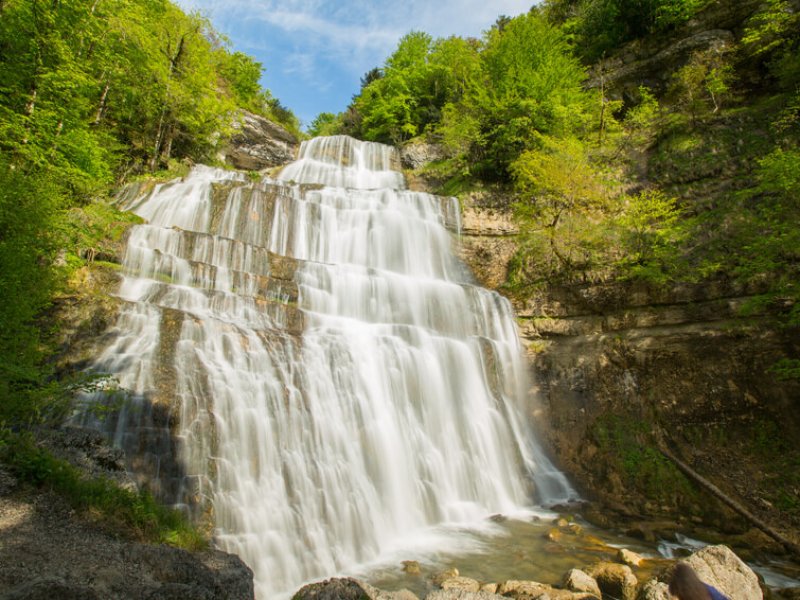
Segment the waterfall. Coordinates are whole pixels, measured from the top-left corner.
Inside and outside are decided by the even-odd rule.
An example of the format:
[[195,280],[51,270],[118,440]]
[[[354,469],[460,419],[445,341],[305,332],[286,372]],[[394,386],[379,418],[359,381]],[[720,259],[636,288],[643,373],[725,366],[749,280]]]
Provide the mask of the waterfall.
[[113,341],[98,360],[97,369],[114,374],[130,395],[109,426],[117,442],[129,448],[167,494],[190,506],[208,504],[213,510],[216,545],[241,557],[253,570],[259,599],[288,596],[304,582],[344,572],[377,558],[399,540],[435,526],[478,524],[492,514],[513,512],[533,504],[563,501],[574,492],[538,449],[524,414],[525,371],[511,307],[502,296],[474,285],[452,251],[460,213],[455,200],[406,190],[394,148],[340,136],[304,141],[297,161],[284,168],[278,179],[253,182],[241,174],[198,166],[185,179],[158,186],[147,196],[127,200],[125,206],[148,221],[130,231],[124,262],[124,278],[119,294],[124,303]]

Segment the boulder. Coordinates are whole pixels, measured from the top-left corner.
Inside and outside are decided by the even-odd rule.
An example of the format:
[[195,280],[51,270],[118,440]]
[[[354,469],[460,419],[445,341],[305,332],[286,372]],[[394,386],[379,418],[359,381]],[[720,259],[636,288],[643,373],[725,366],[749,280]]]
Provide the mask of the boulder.
[[412,575],[421,575],[421,568],[419,562],[411,560],[407,560],[401,562],[403,572]]
[[437,590],[430,593],[425,596],[425,600],[508,600],[503,596],[483,591],[472,592],[461,589],[452,589],[450,590]]
[[192,554],[184,550],[164,545],[157,546],[139,545],[130,550],[128,554],[128,562],[139,562],[148,570],[150,579],[156,583],[148,598],[168,600],[172,598],[198,598],[198,599],[223,597],[232,600],[251,600],[254,595],[252,571],[238,556],[215,550],[202,553]]
[[602,593],[621,600],[635,600],[638,581],[636,577],[629,566],[606,562],[601,562],[591,567],[587,572],[590,576],[594,577]]
[[366,590],[362,587],[361,582],[351,578],[333,578],[325,581],[308,584],[295,593],[291,600],[370,600]]
[[249,170],[257,170],[284,165],[294,159],[298,146],[298,140],[294,135],[281,126],[265,118],[242,110],[238,115],[234,123],[235,132],[232,136],[228,145],[222,154],[225,162],[238,169]]
[[441,584],[441,588],[446,590],[457,589],[473,592],[478,592],[481,586],[479,582],[476,580],[466,577],[459,576],[445,580]]
[[444,159],[446,156],[446,149],[441,145],[422,142],[415,142],[403,146],[400,150],[401,163],[404,168],[411,169],[417,169],[431,162]]
[[763,600],[763,593],[760,587],[757,575],[729,548],[723,545],[706,547],[692,554],[685,560],[697,573],[701,580],[713,586],[733,600]]
[[668,590],[668,584],[653,579],[646,582],[641,588],[637,596],[637,600],[672,600],[672,597]]
[[457,568],[453,567],[442,571],[435,574],[431,579],[432,583],[437,586],[441,586],[444,581],[454,578],[459,576],[459,572]]
[[13,588],[2,595],[2,600],[50,600],[54,599],[65,600],[99,600],[100,596],[91,588],[70,583],[57,578],[38,578]]
[[386,592],[373,587],[366,583],[352,578],[333,578],[324,581],[308,584],[295,593],[291,600],[419,600],[417,596],[408,590],[402,590],[394,592]]
[[578,569],[573,569],[564,575],[563,587],[570,591],[591,593],[599,599],[601,596],[601,592],[596,580],[583,571]]
[[636,567],[640,566],[643,560],[643,557],[629,550],[622,548],[618,552],[616,557],[618,561],[631,567]]
[[549,590],[551,587],[541,583],[531,581],[509,580],[500,584],[497,591],[499,595],[515,598],[523,596],[529,596],[535,598]]
[[532,581],[527,581],[509,580],[499,585],[497,593],[504,597],[508,597],[521,600],[596,600],[600,597],[591,593],[583,592],[577,592],[553,588],[552,586]]

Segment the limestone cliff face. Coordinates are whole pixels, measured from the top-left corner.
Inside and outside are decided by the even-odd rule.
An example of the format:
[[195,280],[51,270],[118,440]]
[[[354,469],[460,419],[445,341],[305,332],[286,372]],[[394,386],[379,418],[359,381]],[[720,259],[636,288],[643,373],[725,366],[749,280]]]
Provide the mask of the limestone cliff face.
[[[590,87],[604,87],[608,96],[617,99],[639,98],[638,87],[644,85],[659,94],[665,90],[673,74],[688,62],[693,53],[710,50],[723,54],[733,49],[733,42],[741,37],[748,20],[764,3],[760,0],[715,0],[692,19],[675,30],[665,32],[632,42],[609,58],[599,61],[590,71]],[[794,10],[800,9],[800,0],[789,0]],[[755,71],[747,75],[756,80],[765,74]]]
[[[780,380],[772,368],[782,358],[800,353],[800,331],[782,326],[773,313],[785,308],[778,304],[757,309],[750,308],[760,290],[724,280],[700,285],[679,284],[662,290],[630,282],[551,286],[514,301],[521,335],[530,365],[532,413],[539,432],[557,463],[569,474],[587,497],[628,518],[668,519],[676,529],[703,524],[718,532],[743,533],[749,526],[687,480],[658,451],[655,440],[659,434],[679,457],[748,509],[793,536],[800,528],[800,522],[785,510],[792,497],[800,497],[797,479],[784,475],[794,459],[786,451],[800,435],[800,417],[797,410],[800,383]],[[497,198],[489,207],[484,195],[466,197],[463,208],[462,255],[482,285],[495,288],[505,281],[507,260],[514,252],[515,226]]]
[[284,165],[294,159],[299,143],[298,139],[290,132],[281,126],[260,116],[242,110],[235,120],[234,125],[235,132],[223,152],[221,158],[228,164],[237,169],[248,170],[260,170]]

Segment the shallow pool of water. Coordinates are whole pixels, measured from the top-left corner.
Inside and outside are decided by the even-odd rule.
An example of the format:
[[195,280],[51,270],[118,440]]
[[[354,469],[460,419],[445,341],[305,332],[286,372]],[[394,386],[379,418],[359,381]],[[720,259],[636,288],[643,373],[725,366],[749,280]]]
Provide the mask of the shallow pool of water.
[[[673,556],[689,553],[707,544],[701,541],[681,536],[676,540],[649,543],[622,534],[592,526],[578,518],[568,527],[557,527],[555,521],[560,517],[555,513],[541,511],[519,518],[488,522],[481,530],[451,529],[430,532],[430,538],[414,540],[364,571],[352,575],[365,579],[374,586],[386,590],[409,589],[421,597],[434,588],[431,580],[434,575],[446,569],[457,568],[460,574],[485,583],[509,580],[531,580],[559,586],[565,573],[573,568],[583,568],[599,561],[615,561],[618,548],[626,548],[648,559],[633,571],[641,582],[655,575],[669,562],[662,553],[666,547]],[[752,565],[771,587],[800,587],[800,565],[778,560]],[[403,572],[403,561],[419,562],[420,574]],[[441,549],[435,552],[428,550],[438,541]]]

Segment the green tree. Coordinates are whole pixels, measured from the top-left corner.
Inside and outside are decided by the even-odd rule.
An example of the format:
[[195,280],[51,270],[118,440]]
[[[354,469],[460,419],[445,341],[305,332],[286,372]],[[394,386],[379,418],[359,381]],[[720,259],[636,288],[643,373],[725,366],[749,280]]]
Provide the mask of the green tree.
[[361,126],[366,139],[396,143],[417,135],[427,124],[436,119],[437,90],[434,81],[436,77],[434,68],[428,60],[433,41],[430,35],[422,32],[411,32],[401,39],[396,50],[389,56],[382,71],[383,77],[367,77],[366,84],[355,103],[362,117]]
[[587,113],[588,97],[583,90],[584,71],[572,54],[566,40],[559,29],[551,25],[538,12],[515,17],[501,30],[495,29],[488,31],[485,49],[481,55],[485,76],[485,85],[474,91],[466,103],[467,109],[480,114],[481,134],[475,142],[479,149],[478,155],[486,161],[486,167],[504,176],[513,160],[526,150],[533,147],[538,134],[566,135],[582,126]]
[[341,122],[338,116],[332,113],[326,112],[318,114],[308,127],[308,134],[313,137],[335,135],[341,126]]
[[631,40],[638,39],[653,32],[666,30],[687,21],[707,4],[709,0],[547,0],[543,11],[552,22],[565,25],[576,45],[580,54],[589,62],[596,60],[612,50]]
[[669,91],[677,106],[690,114],[693,124],[710,112],[717,113],[729,95],[734,76],[733,68],[727,61],[723,53],[714,49],[694,53],[688,63],[676,72],[673,76]]
[[262,108],[272,114],[283,110],[286,120],[294,116],[258,85],[262,66],[244,55],[230,52],[204,18],[186,14],[168,0],[7,0],[0,2],[0,252],[0,283],[5,293],[0,312],[0,403],[24,408],[45,385],[49,372],[43,361],[46,354],[37,320],[72,264],[80,260],[71,250],[68,232],[82,227],[81,218],[108,192],[111,185],[130,172],[165,165],[174,157],[209,158],[219,133],[224,131],[235,108]]
[[[524,268],[518,268],[517,279],[535,279],[573,276],[604,264],[604,251],[611,246],[603,222],[614,211],[616,196],[610,183],[596,167],[591,164],[585,145],[576,138],[555,138],[541,136],[539,149],[523,152],[510,168],[521,200],[514,204],[514,213],[523,236],[528,238],[527,248],[547,252],[537,256],[518,257],[518,266],[528,262],[528,274],[523,274]],[[537,237],[541,243],[534,243]]]
[[621,274],[626,277],[645,279],[657,283],[662,283],[675,276],[680,259],[680,248],[687,235],[681,219],[682,214],[676,203],[675,199],[667,197],[662,191],[652,189],[643,191],[636,195],[625,197],[615,224],[619,232],[619,239],[622,255],[617,264],[621,269]]

